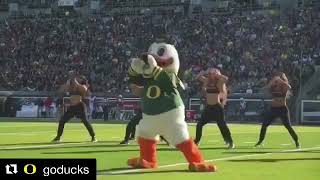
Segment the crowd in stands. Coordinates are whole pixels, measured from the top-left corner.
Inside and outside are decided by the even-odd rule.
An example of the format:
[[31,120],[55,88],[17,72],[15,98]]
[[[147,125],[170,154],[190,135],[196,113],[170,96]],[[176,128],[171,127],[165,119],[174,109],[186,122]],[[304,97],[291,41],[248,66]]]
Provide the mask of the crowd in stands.
[[129,92],[127,71],[130,59],[146,51],[157,35],[159,29],[165,28],[172,41],[179,53],[181,64],[181,76],[184,81],[190,95],[196,95],[198,83],[194,79],[199,72],[204,71],[209,67],[218,67],[225,74],[231,78],[229,83],[231,92],[258,92],[275,70],[281,70],[287,73],[295,89],[299,84],[299,78],[298,74],[301,64],[313,64],[320,61],[320,13],[311,9],[306,9],[283,16],[278,14],[254,12],[219,16],[215,15],[201,14],[193,16],[186,16],[179,14],[170,14],[158,16],[133,16],[73,18],[41,18],[7,19],[0,22],[0,90],[21,90],[54,91],[67,79],[69,70],[77,71],[87,76],[94,92]]

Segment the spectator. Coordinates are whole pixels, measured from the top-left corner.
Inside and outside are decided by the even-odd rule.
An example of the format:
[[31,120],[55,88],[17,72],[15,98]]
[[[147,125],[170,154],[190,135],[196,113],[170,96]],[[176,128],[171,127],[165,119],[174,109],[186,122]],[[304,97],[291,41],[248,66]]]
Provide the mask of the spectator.
[[[306,9],[306,10],[287,15],[289,20],[284,22],[270,14],[253,13],[249,14],[234,13],[230,15],[221,16],[204,14],[199,14],[192,17],[173,14],[153,16],[124,16],[80,18],[38,18],[10,19],[0,22],[0,32],[1,36],[0,43],[0,90],[20,90],[53,91],[67,79],[65,72],[72,70],[81,71],[89,78],[92,85],[92,90],[96,92],[110,92],[116,94],[128,91],[127,80],[128,59],[138,55],[145,51],[152,41],[158,29],[166,27],[168,33],[178,50],[181,61],[181,70],[187,70],[185,81],[188,86],[188,96],[196,95],[196,85],[193,81],[195,74],[210,67],[215,66],[221,69],[230,79],[229,85],[234,92],[245,92],[247,87],[245,83],[250,82],[253,91],[264,85],[264,79],[269,76],[276,69],[281,69],[287,73],[290,79],[297,79],[295,72],[300,68],[299,63],[313,64],[315,60],[319,62],[320,46],[320,36],[319,19],[311,18],[320,15],[317,9]],[[295,80],[292,85],[294,93],[298,87],[299,82]],[[300,58],[301,51],[305,55]]]
[[45,116],[46,117],[53,117],[53,99],[52,97],[48,97],[44,100]]
[[239,115],[240,115],[239,118],[241,119],[238,119],[242,122],[244,122],[245,118],[246,108],[247,110],[247,104],[245,100],[243,99],[245,98],[240,98]]

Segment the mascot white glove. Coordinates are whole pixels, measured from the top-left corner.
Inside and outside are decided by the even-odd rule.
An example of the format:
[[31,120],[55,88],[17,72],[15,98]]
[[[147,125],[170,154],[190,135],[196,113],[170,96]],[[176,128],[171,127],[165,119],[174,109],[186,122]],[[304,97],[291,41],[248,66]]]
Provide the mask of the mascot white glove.
[[131,73],[142,74],[143,74],[143,68],[145,64],[140,58],[133,58],[131,59],[131,63],[130,70],[131,68]]
[[143,76],[147,78],[151,78],[152,76],[152,74],[155,68],[158,67],[157,63],[155,59],[152,55],[147,55],[142,58],[144,58],[143,61],[146,62],[144,66],[143,67]]

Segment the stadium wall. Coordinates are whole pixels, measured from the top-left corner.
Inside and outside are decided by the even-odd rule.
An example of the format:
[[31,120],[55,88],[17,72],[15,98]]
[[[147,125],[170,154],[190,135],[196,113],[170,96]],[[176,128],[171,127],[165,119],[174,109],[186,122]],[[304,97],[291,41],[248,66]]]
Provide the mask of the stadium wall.
[[[0,91],[0,117],[43,118],[57,118],[64,111],[68,108],[68,96],[58,98],[55,92],[14,91]],[[228,96],[228,102],[225,109],[226,119],[227,121],[245,123],[259,123],[263,120],[262,116],[266,113],[270,106],[271,98],[263,94],[248,94],[236,93]],[[140,99],[129,94],[123,94],[120,99],[118,94],[106,94],[102,95],[98,93],[93,95],[90,97],[95,97],[91,104],[89,99],[86,101],[88,105],[88,115],[94,113],[94,119],[127,120],[134,115],[135,111],[139,106]],[[301,107],[297,109],[301,111],[301,116],[293,123],[310,124],[320,124],[320,117],[320,110],[318,104],[320,101],[310,100],[308,101],[303,101]],[[203,107],[203,102],[201,98],[197,97],[189,97],[185,99],[186,113],[186,120],[193,121],[199,119],[201,111]],[[246,102],[246,107],[243,113],[241,112],[240,107],[241,102]],[[43,102],[47,101],[48,97],[52,98],[52,102],[49,106],[45,106]],[[118,104],[121,100],[122,105],[120,108]]]

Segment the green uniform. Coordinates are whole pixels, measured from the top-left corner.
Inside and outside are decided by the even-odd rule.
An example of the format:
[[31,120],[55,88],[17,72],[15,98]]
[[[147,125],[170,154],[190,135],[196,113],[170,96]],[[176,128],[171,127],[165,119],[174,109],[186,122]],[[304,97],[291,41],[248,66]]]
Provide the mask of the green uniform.
[[[151,75],[147,78],[143,78],[143,82],[144,90],[142,100],[142,109],[143,113],[150,115],[155,115],[163,113],[184,105],[178,90],[180,79],[173,73],[164,71],[161,67],[156,67]],[[141,84],[142,76],[137,74],[130,69],[129,74],[130,80],[128,82]]]

